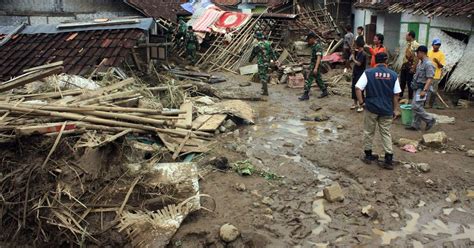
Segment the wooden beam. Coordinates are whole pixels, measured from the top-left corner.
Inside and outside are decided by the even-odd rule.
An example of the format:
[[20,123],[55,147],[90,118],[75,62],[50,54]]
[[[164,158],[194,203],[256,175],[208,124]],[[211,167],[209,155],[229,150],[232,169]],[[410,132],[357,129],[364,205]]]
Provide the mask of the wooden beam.
[[43,78],[47,77],[51,75],[60,73],[64,70],[62,66],[41,71],[35,71],[27,73],[12,79],[0,85],[0,92],[4,92],[14,88],[21,87],[25,85]]
[[24,73],[28,72],[35,71],[43,69],[47,69],[58,66],[62,66],[63,65],[63,61],[58,61],[56,62],[47,64],[35,67],[30,68],[23,70]]

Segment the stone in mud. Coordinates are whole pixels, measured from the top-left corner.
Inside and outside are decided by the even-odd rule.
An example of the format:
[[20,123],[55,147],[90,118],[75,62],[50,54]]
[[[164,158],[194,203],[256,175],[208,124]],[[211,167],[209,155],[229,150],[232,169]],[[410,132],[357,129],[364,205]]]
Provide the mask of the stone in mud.
[[439,148],[446,144],[448,138],[446,134],[446,133],[441,131],[441,132],[432,133],[426,134],[423,135],[423,143],[427,146],[435,148]]
[[225,126],[221,126],[220,125],[219,130],[221,133],[225,133],[227,129],[226,128]]
[[273,215],[265,214],[263,216],[265,220],[269,221],[267,222],[272,222],[274,219]]
[[220,229],[220,237],[223,241],[227,242],[231,242],[236,240],[239,237],[240,233],[238,229],[234,226],[230,224],[224,224]]
[[228,131],[233,130],[235,129],[237,125],[233,120],[229,119],[224,123],[224,126]]
[[456,193],[455,192],[451,192],[446,199],[446,201],[451,203],[455,203],[459,201],[459,199]]
[[239,183],[235,185],[235,188],[239,191],[246,191],[246,185],[242,183]]
[[362,214],[365,214],[363,215],[370,217],[368,218],[373,219],[377,218],[378,214],[378,213],[372,205],[369,205],[362,208]]
[[240,132],[238,129],[234,131],[233,134],[234,138],[239,138],[240,136]]
[[251,82],[242,82],[238,84],[240,85],[238,86],[243,87],[247,87],[251,85]]
[[273,214],[273,210],[270,208],[265,208],[264,210],[264,214],[268,215],[272,215]]
[[416,168],[420,171],[426,173],[430,171],[430,167],[429,164],[425,163],[418,163],[417,165],[416,163]]
[[466,152],[466,156],[470,157],[474,157],[474,150],[469,150]]
[[322,107],[314,103],[312,104],[311,104],[309,108],[314,111],[316,111],[314,112],[318,111],[322,109]]
[[413,145],[416,149],[419,145],[419,141],[403,138],[400,138],[397,143],[398,146],[402,147],[406,145]]
[[285,147],[289,147],[292,148],[296,146],[292,143],[290,142],[286,142],[282,145]]
[[262,199],[262,203],[268,206],[269,206],[273,205],[274,201],[274,200],[269,197],[265,197]]
[[342,189],[338,183],[335,183],[323,189],[324,197],[330,202],[343,201],[344,199],[344,194],[342,190]]
[[338,125],[336,128],[340,130],[345,128],[344,127],[343,125],[342,125]]

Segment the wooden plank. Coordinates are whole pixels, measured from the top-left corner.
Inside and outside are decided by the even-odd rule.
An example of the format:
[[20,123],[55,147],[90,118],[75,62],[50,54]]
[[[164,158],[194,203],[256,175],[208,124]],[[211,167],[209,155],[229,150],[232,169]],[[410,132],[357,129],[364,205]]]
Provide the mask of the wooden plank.
[[175,160],[177,159],[181,151],[186,144],[190,137],[191,133],[191,132],[190,130],[184,139],[177,148],[174,152],[174,155],[173,153],[172,159]]
[[279,57],[278,60],[278,62],[281,64],[288,58],[289,54],[289,53],[285,48]]
[[207,121],[213,116],[211,115],[200,115],[194,120],[192,124],[192,128],[193,130],[197,130]]
[[12,79],[0,85],[0,92],[4,92],[15,88],[20,87],[38,80],[47,77],[51,75],[60,73],[64,70],[62,66],[60,67],[53,68],[46,70],[31,72]]
[[180,114],[179,117],[183,117],[186,119],[179,119],[176,124],[176,127],[180,127],[183,128],[188,129],[192,127],[192,120],[193,106],[192,102],[188,101],[186,101],[180,106],[180,110],[185,111],[185,113],[184,114]]
[[[60,131],[64,123],[44,123],[46,124],[31,126],[24,126],[16,127],[14,132],[18,135],[22,135],[26,136],[36,134],[54,133]],[[72,130],[76,129],[76,124],[74,123],[67,123],[65,127],[64,126],[64,130]]]
[[63,61],[57,61],[57,62],[46,64],[39,66],[34,67],[23,70],[24,73],[28,72],[40,70],[44,69],[48,69],[54,67],[61,66],[63,65]]
[[201,131],[215,131],[223,122],[226,119],[227,115],[223,114],[218,114],[214,115],[207,121],[197,130]]

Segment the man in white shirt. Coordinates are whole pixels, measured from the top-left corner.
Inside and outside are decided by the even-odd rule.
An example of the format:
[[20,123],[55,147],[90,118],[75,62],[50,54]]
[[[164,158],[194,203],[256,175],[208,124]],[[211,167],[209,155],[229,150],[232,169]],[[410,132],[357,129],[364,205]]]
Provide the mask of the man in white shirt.
[[[364,117],[364,150],[365,156],[361,158],[363,162],[369,164],[373,161],[377,161],[379,156],[372,154],[373,139],[375,134],[376,127],[379,126],[379,132],[382,138],[383,146],[385,153],[385,159],[381,166],[392,171],[393,167],[393,152],[391,135],[390,130],[393,119],[397,118],[400,114],[398,107],[399,94],[401,91],[397,73],[387,68],[386,62],[388,57],[386,53],[377,53],[375,57],[376,66],[364,72],[356,84],[356,92],[359,103],[365,103],[366,109]],[[362,92],[365,90],[366,95],[363,100]]]

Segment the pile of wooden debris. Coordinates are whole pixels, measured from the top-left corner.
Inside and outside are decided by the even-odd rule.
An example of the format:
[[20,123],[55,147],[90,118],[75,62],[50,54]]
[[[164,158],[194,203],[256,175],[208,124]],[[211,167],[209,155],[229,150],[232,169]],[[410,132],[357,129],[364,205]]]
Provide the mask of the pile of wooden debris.
[[53,75],[62,72],[61,63],[30,68],[22,75],[0,85],[0,140],[2,163],[0,170],[0,223],[1,227],[0,242],[7,244],[32,244],[42,246],[47,244],[76,245],[121,246],[128,244],[138,247],[151,246],[164,247],[188,213],[201,209],[197,167],[191,161],[193,154],[207,152],[211,147],[215,134],[226,131],[224,126],[235,128],[237,122],[253,123],[254,111],[244,102],[236,100],[226,101],[196,93],[199,87],[191,81],[183,82],[169,75],[159,75],[160,85],[147,85],[137,78],[106,75],[99,81],[68,75]]

